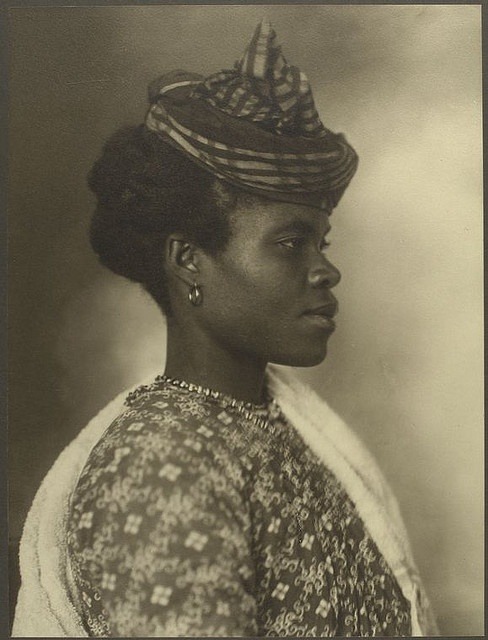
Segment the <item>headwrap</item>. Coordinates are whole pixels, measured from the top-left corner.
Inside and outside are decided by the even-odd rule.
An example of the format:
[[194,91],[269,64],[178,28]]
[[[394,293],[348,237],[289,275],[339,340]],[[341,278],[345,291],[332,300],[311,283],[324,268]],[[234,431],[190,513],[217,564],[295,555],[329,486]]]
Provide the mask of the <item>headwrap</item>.
[[308,79],[297,67],[288,64],[276,42],[276,34],[267,20],[263,19],[257,28],[244,54],[231,70],[224,70],[205,78],[199,74],[178,70],[163,75],[148,86],[150,106],[145,123],[148,128],[219,178],[243,189],[272,199],[299,203],[330,210],[336,206],[357,168],[358,159],[354,150],[346,141],[343,134],[335,134],[324,127],[317,112]]

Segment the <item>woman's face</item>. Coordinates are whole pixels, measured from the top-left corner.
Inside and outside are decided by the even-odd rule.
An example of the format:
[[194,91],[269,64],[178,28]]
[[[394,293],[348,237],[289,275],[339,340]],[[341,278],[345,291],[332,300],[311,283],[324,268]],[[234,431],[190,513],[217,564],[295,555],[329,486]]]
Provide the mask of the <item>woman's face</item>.
[[318,364],[325,358],[328,340],[334,329],[333,317],[337,311],[337,302],[330,289],[340,281],[340,273],[326,258],[326,235],[330,227],[327,212],[302,205],[269,201],[263,204],[246,207],[239,205],[231,217],[231,237],[224,251],[215,256],[204,255],[200,265],[199,282],[202,286],[203,304],[193,309],[198,315],[198,323],[212,341],[236,354],[251,358],[261,363],[271,362],[294,366],[312,366]]

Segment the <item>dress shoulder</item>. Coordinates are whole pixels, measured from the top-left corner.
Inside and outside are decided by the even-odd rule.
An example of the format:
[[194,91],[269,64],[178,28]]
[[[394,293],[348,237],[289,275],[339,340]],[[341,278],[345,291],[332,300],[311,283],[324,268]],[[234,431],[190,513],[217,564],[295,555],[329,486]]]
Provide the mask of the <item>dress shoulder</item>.
[[[82,493],[86,480],[91,485],[95,485],[95,479],[103,476],[108,480],[118,481],[127,476],[132,478],[135,483],[142,480],[141,472],[147,482],[154,474],[159,478],[178,475],[180,481],[193,480],[198,476],[209,473],[222,476],[238,490],[242,490],[247,482],[246,470],[227,445],[224,430],[226,421],[218,407],[199,402],[190,396],[176,392],[154,394],[126,408],[112,423],[91,452],[78,484],[76,495]],[[137,467],[140,473],[134,472]]]
[[73,496],[69,526],[68,545],[73,572],[80,590],[90,635],[193,635],[210,631],[215,635],[253,635],[255,631],[254,572],[251,549],[251,519],[245,491],[245,472],[227,447],[214,409],[175,392],[169,396],[157,394],[126,409],[110,426],[89,456]]

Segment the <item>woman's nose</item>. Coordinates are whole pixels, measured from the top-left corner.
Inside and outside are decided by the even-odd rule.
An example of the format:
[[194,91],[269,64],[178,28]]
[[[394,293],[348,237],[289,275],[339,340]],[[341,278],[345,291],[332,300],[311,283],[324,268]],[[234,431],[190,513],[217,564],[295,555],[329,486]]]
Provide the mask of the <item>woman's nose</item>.
[[316,287],[324,286],[328,288],[335,287],[340,282],[341,274],[339,270],[330,262],[326,259],[322,257],[321,261],[312,268],[309,273],[309,282],[311,286]]

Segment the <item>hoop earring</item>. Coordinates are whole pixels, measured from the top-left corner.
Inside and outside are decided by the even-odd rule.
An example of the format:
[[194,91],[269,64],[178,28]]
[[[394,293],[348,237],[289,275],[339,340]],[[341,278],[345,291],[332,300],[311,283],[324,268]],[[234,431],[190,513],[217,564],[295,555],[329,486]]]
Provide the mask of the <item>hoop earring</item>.
[[203,297],[200,285],[194,283],[190,289],[188,296],[190,303],[194,306],[200,306],[203,301]]

